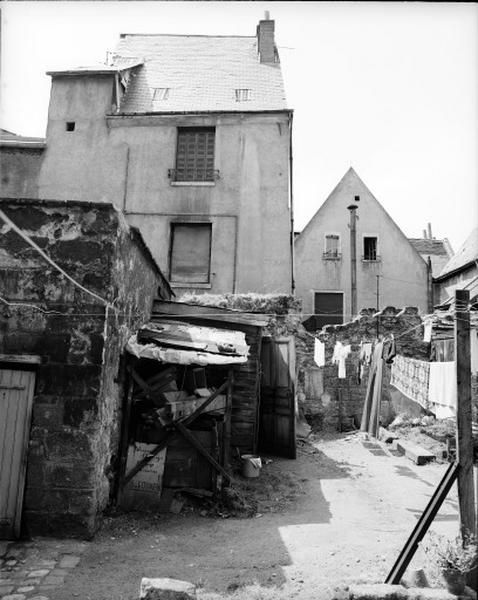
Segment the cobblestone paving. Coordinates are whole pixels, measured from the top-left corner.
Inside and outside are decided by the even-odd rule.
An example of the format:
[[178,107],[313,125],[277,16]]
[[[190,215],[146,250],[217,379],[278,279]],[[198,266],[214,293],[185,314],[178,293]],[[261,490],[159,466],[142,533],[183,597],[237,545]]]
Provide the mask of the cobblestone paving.
[[63,585],[66,576],[80,562],[82,554],[89,545],[85,542],[80,542],[72,540],[55,540],[44,538],[37,538],[27,542],[0,542],[0,600],[49,600],[49,592]]

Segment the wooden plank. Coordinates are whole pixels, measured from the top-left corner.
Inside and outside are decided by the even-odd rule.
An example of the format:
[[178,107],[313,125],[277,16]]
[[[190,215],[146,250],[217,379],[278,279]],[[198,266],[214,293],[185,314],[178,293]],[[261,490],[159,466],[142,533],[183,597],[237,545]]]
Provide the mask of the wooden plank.
[[174,427],[180,432],[187,441],[191,443],[204,458],[221,474],[225,477],[230,484],[234,484],[234,479],[230,475],[209,453],[197,440],[186,427],[179,421],[174,423]]
[[207,406],[211,404],[216,397],[226,390],[228,385],[228,381],[226,381],[204,402],[190,415],[182,421],[183,425],[187,425],[193,422],[204,410]]
[[41,356],[35,355],[26,355],[28,354],[20,355],[4,354],[0,354],[0,363],[5,362],[9,363],[32,364],[41,364],[42,360]]
[[124,485],[123,480],[126,470],[126,466],[128,455],[130,418],[131,412],[133,389],[133,381],[132,376],[128,378],[127,392],[124,398],[123,407],[123,416],[121,424],[120,451],[120,459],[119,478],[117,494],[117,499],[118,503],[121,503]]
[[160,452],[165,448],[168,443],[170,439],[174,434],[174,431],[166,431],[164,438],[163,438],[153,450],[140,461],[124,476],[122,480],[121,485],[123,487],[140,471]]
[[229,369],[227,385],[226,400],[226,406],[224,422],[222,444],[223,442],[223,467],[228,472],[230,471],[231,431],[232,401],[233,377],[233,370]]
[[[473,463],[472,415],[471,406],[471,369],[470,346],[470,294],[468,290],[455,290],[455,341],[457,400],[456,437],[457,443],[457,461],[460,466],[458,477],[458,500],[461,532],[463,536],[467,534],[476,534],[476,522],[474,488]],[[467,575],[467,581],[476,590],[476,569]]]
[[0,446],[0,538],[9,539],[20,536],[22,510],[27,461],[28,447],[35,379],[35,373],[29,370],[11,369],[0,369],[0,438],[2,442]]
[[417,549],[419,544],[427,532],[429,527],[439,510],[454,482],[457,477],[460,467],[458,463],[451,463],[422,514],[386,579],[384,583],[395,585],[399,584],[401,579],[413,557]]
[[166,315],[170,318],[176,316],[182,318],[186,317],[192,320],[200,318],[219,322],[234,323],[252,326],[261,327],[267,325],[270,319],[266,316],[259,314],[249,313],[213,306],[206,306],[196,305],[179,302],[174,302],[162,300],[155,300],[153,304],[152,321],[160,320],[162,315]]

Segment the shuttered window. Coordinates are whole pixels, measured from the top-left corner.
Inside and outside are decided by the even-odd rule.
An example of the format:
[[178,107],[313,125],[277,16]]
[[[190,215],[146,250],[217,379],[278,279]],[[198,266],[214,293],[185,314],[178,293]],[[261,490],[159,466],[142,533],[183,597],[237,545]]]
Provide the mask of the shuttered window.
[[339,256],[340,236],[336,234],[325,234],[325,256],[334,258]]
[[170,279],[172,283],[210,283],[210,275],[211,237],[211,223],[182,223],[172,225],[171,236],[170,269]]
[[178,128],[176,164],[176,181],[214,181],[214,158],[215,136],[215,128]]

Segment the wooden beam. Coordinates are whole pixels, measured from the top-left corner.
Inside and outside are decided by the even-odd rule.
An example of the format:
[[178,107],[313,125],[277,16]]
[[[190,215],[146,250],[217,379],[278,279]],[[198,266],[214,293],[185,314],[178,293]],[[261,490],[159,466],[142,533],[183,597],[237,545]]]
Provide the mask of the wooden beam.
[[20,354],[22,355],[4,354],[0,354],[0,362],[16,363],[27,364],[41,364],[42,360],[41,356],[37,355],[28,355]]
[[[457,461],[460,466],[458,477],[458,497],[460,524],[460,529],[463,536],[467,534],[476,534],[476,523],[474,489],[473,460],[473,451],[471,397],[470,319],[470,294],[468,290],[455,290],[455,351],[457,395],[456,439],[457,453]],[[476,589],[476,569],[467,575],[467,582]]]
[[473,444],[471,423],[472,419],[471,410],[471,371],[470,348],[470,318],[469,307],[470,295],[468,290],[455,290],[455,338],[456,360],[457,394],[457,419],[456,423],[457,453],[457,460],[460,465],[460,471],[458,477],[458,496],[461,532],[476,533],[476,526],[474,495],[473,466]]
[[385,583],[394,585],[398,585],[417,549],[420,542],[423,538],[445,499],[455,480],[460,469],[458,463],[451,463],[416,525],[386,579]]
[[188,417],[181,421],[183,425],[188,425],[194,421],[205,409],[209,404],[211,404],[214,399],[224,391],[225,391],[228,385],[228,381],[226,381],[208,398],[190,415]]
[[223,466],[226,471],[230,472],[230,457],[231,435],[232,398],[233,382],[233,369],[229,369],[227,384],[226,401],[226,406],[223,430]]

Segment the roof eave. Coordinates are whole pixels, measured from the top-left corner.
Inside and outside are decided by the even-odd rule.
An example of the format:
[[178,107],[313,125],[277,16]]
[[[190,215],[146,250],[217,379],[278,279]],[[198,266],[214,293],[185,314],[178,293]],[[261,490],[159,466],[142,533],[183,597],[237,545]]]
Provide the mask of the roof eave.
[[470,261],[452,270],[433,278],[433,282],[440,282],[447,279],[476,265],[478,265],[478,258]]
[[200,115],[219,114],[217,115],[226,114],[272,114],[283,113],[292,115],[295,110],[288,108],[284,108],[282,109],[271,109],[249,110],[229,110],[225,109],[221,110],[209,110],[187,111],[156,111],[134,112],[123,112],[106,114],[107,118],[137,117],[152,116],[183,115],[193,115],[197,116]]

